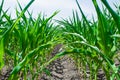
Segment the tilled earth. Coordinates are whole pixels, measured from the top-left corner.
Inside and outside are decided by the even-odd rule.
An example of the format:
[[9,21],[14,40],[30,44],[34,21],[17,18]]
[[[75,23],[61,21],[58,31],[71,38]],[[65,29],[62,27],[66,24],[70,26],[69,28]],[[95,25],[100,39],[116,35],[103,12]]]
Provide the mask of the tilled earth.
[[77,69],[74,64],[74,61],[73,63],[71,59],[70,61],[70,57],[69,59],[66,55],[64,58],[58,59],[49,65],[48,69],[50,70],[51,76],[47,76],[45,73],[42,77],[41,80],[81,80],[81,76],[79,74]]
[[[67,56],[65,56],[61,58],[54,61],[49,65],[48,65],[47,69],[50,71],[50,75],[49,76],[44,73],[41,78],[40,76],[39,79],[36,80],[85,80],[85,77],[84,79],[82,72],[81,74],[79,70],[77,70],[77,67],[76,69],[75,64],[72,59]],[[3,70],[2,74],[1,72],[0,75],[0,80],[7,80],[7,78],[8,78],[10,73],[12,69],[8,69],[4,67]],[[104,72],[101,70],[98,71],[98,77],[97,75],[98,79],[96,80],[106,80]],[[90,74],[88,69],[87,72],[86,80],[89,80],[89,76]],[[120,65],[120,62],[116,62],[116,65]],[[20,80],[25,80],[21,78]]]
[[[41,78],[41,76],[40,75],[39,79],[36,80],[85,80],[85,78],[83,76],[82,71],[80,74],[80,72],[76,67],[74,61],[67,55],[54,61],[49,65],[48,64],[47,68],[50,72],[50,75],[49,76],[44,73]],[[10,73],[12,69],[5,67],[4,67],[0,73],[0,80],[7,80],[7,77],[8,79]],[[98,80],[106,80],[104,72],[101,70],[99,70],[98,73]],[[52,51],[53,56],[58,52],[62,45],[58,45],[58,46],[54,48],[53,53]],[[86,72],[87,72],[86,80],[89,80],[90,73],[88,69]],[[120,64],[120,62],[116,60],[115,61],[117,66],[119,66]],[[25,80],[21,78],[20,80]]]
[[[69,58],[67,57],[69,56],[65,56],[62,58],[58,59],[54,61],[49,65],[48,65],[47,69],[50,71],[50,75],[49,76],[45,74],[43,74],[41,78],[38,79],[41,80],[82,80],[81,77],[78,72],[77,68],[75,66],[73,61]],[[8,69],[7,67],[4,67],[1,74],[0,75],[0,80],[7,80],[12,69]],[[21,78],[20,80],[25,80]]]
[[[39,80],[90,80],[90,74],[89,70],[85,71],[87,72],[86,76],[87,74],[86,78],[84,77],[82,72],[81,72],[76,68],[75,64],[72,59],[67,56],[63,56],[65,57],[56,60],[49,65],[47,69],[49,70],[51,75],[49,76],[48,76],[45,74],[43,74],[42,78]],[[97,76],[97,80],[107,80],[105,76],[105,74],[102,69],[99,69]],[[116,60],[116,66],[120,65],[120,62]]]

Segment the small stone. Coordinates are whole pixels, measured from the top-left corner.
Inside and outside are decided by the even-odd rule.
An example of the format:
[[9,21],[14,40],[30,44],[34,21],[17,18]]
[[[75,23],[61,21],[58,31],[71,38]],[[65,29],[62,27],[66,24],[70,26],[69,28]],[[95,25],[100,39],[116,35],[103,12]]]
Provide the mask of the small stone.
[[54,71],[60,74],[64,73],[63,72],[63,70],[58,70]]
[[55,66],[57,70],[62,69],[62,67],[60,66]]
[[55,65],[57,66],[61,65],[61,64],[56,62]]
[[63,75],[61,74],[59,74],[54,71],[50,73],[52,73],[52,76],[54,76],[61,79],[63,78]]
[[67,69],[63,69],[63,72],[67,72],[69,70]]

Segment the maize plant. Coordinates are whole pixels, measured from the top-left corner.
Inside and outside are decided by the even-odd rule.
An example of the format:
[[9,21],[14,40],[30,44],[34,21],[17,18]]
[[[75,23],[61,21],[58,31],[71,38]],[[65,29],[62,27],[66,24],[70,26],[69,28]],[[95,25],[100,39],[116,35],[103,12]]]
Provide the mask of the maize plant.
[[[79,11],[73,11],[73,15],[70,19],[56,20],[57,24],[59,25],[54,25],[55,21],[52,20],[52,19],[59,11],[54,12],[50,17],[45,17],[44,15],[40,14],[39,14],[37,18],[33,18],[32,13],[27,10],[34,1],[35,0],[31,0],[23,9],[19,2],[18,1],[19,11],[16,7],[16,16],[14,19],[9,15],[6,13],[10,10],[3,10],[3,8],[4,0],[2,0],[0,7],[0,70],[1,70],[6,66],[11,68],[10,74],[8,78],[8,80],[17,80],[22,78],[25,80],[29,79],[35,80],[40,78],[43,72],[47,73],[48,75],[50,74],[48,70],[46,68],[51,62],[62,56],[69,55],[74,60],[76,65],[80,72],[84,73],[83,77],[84,79],[95,80],[99,80],[98,76],[102,70],[102,74],[104,74],[106,79],[109,80],[119,80],[120,78],[120,66],[116,66],[116,61],[120,61],[120,52],[119,54],[120,48],[120,10],[115,4],[115,7],[118,8],[115,12],[106,0],[101,0],[102,4],[104,5],[102,9],[99,6],[96,0],[92,0],[97,16],[97,20],[93,18],[92,19],[92,20],[87,19],[81,7],[78,2],[78,0],[76,0],[77,5],[82,16],[82,19],[79,15]],[[54,56],[51,57],[52,50],[55,48],[53,47],[61,43],[64,47],[64,49],[60,52]],[[89,72],[89,76],[87,76],[88,74]]]
[[80,18],[77,11],[73,11],[73,17],[65,20],[59,21],[57,22],[65,27],[62,27],[64,33],[64,37],[65,43],[64,43],[67,47],[65,52],[63,52],[63,56],[67,51],[68,53],[66,54],[70,54],[73,59],[75,60],[76,64],[80,70],[80,71],[84,73],[84,77],[86,80],[87,74],[88,73],[90,73],[89,79],[91,80],[95,80],[99,79],[97,77],[100,69],[101,70],[104,72],[104,73],[107,80],[109,80],[120,79],[120,74],[119,72],[120,68],[117,66],[115,66],[115,61],[116,57],[114,56],[118,56],[117,59],[119,59],[120,57],[117,52],[118,49],[117,49],[119,42],[116,38],[117,37],[120,35],[116,35],[114,34],[119,33],[120,19],[120,15],[112,9],[106,0],[101,0],[101,1],[105,6],[102,10],[100,9],[96,0],[92,0],[92,1],[98,17],[96,22],[93,17],[93,21],[88,20],[84,13],[83,12],[77,0],[76,0],[79,10],[82,16],[81,20]]
[[[60,43],[60,36],[58,26],[55,26],[53,22],[52,23],[52,19],[58,12],[59,11],[54,12],[50,17],[47,18],[43,16],[45,15],[39,14],[37,18],[38,19],[33,18],[32,13],[31,13],[28,11],[27,11],[30,6],[34,1],[35,0],[31,0],[25,8],[22,8],[22,7],[18,1],[18,5],[21,10],[16,9],[16,18],[14,19],[11,18],[7,13],[8,10],[4,11],[2,7],[3,7],[4,0],[2,0],[2,3],[0,7],[0,47],[0,69],[2,69],[4,65],[11,66],[12,68],[10,75],[8,79],[10,80],[14,79],[17,80],[23,77],[25,80],[29,78],[28,76],[31,75],[30,79],[37,79],[37,77],[41,76],[41,75],[43,71],[49,73],[43,65],[47,63],[51,57],[49,56],[51,55],[50,52],[52,52],[54,46]],[[25,15],[28,14],[28,16]]]

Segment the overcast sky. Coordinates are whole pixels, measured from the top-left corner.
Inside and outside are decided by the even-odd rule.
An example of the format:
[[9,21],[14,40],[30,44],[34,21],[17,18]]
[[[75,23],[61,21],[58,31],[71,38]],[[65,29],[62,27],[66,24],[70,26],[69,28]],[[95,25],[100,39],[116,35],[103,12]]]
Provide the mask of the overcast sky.
[[[67,17],[72,16],[72,10],[78,10],[78,8],[76,4],[75,0],[35,0],[34,2],[29,9],[29,11],[33,11],[33,16],[36,17],[37,17],[38,13],[42,12],[43,13],[44,13],[48,16],[50,16],[54,11],[59,10],[60,10],[59,14],[54,18],[59,19],[62,17],[63,18],[69,18]],[[86,16],[90,18],[92,14],[95,15],[95,11],[92,3],[92,0],[78,0],[80,5],[82,9],[86,15]],[[9,13],[13,14],[11,15],[14,16],[15,14],[15,9],[17,6],[17,1],[15,0],[5,0],[4,6],[4,10],[5,9],[9,8]],[[120,0],[107,0],[112,6],[114,9],[113,3],[116,3],[120,4]],[[31,0],[18,0],[22,6],[23,7]],[[3,0],[0,0],[0,4],[1,2]],[[97,0],[98,2],[101,0]]]

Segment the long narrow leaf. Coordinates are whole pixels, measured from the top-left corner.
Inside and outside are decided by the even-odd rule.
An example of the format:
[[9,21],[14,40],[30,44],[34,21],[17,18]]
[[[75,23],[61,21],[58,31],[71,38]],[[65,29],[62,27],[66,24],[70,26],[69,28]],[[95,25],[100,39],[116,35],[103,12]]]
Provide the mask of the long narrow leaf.
[[34,54],[34,56],[42,49],[47,47],[51,45],[51,43],[47,43],[49,44],[44,44],[33,50],[29,52],[21,62],[15,67],[14,68],[11,73],[9,79],[10,80],[10,79],[14,79],[15,75],[16,74],[27,64],[28,64],[33,56]]
[[2,12],[4,1],[5,0],[2,0],[2,2],[0,6],[0,17]]
[[20,14],[19,18],[18,18],[10,28],[11,29],[9,29],[1,36],[3,37],[10,33],[10,31],[11,33],[18,22],[19,22],[21,18],[24,14],[26,11],[30,6],[33,2],[35,0],[31,0],[28,4],[23,10]]
[[107,1],[108,0],[101,0],[107,8],[113,17],[115,22],[116,22],[118,30],[119,30],[119,34],[120,32],[120,15],[117,14],[110,6]]
[[4,53],[4,44],[3,40],[5,39],[1,38],[3,39],[0,39],[0,71],[4,65],[3,57]]

